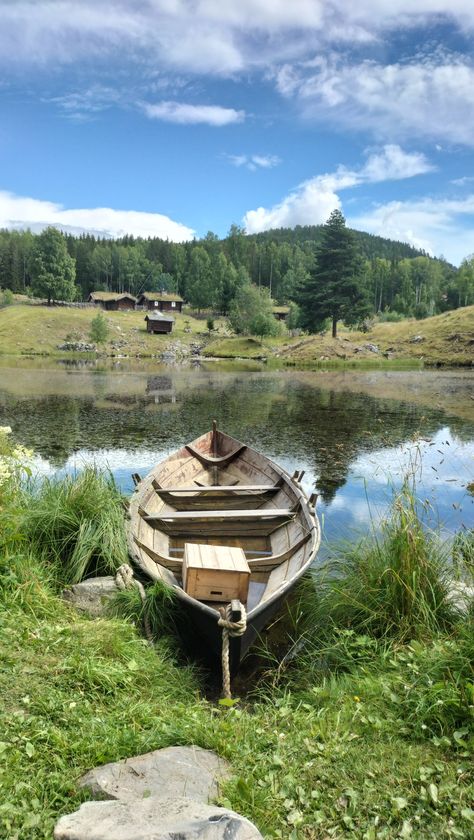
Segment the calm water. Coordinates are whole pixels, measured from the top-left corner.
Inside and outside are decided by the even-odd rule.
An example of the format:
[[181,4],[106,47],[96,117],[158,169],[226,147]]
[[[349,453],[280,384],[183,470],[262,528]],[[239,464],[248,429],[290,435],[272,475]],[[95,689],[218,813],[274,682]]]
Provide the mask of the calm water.
[[416,470],[418,495],[432,504],[430,517],[448,533],[463,527],[474,527],[474,497],[465,489],[474,479],[474,373],[457,371],[359,372],[238,370],[216,364],[185,368],[123,362],[107,368],[96,363],[75,365],[51,360],[0,360],[0,425],[11,425],[17,440],[36,451],[35,466],[42,474],[78,470],[87,462],[109,467],[123,490],[130,493],[132,472],[146,473],[152,465],[179,446],[207,430],[216,417],[219,427],[268,455],[290,471],[305,469],[304,484],[307,491],[319,491],[318,509],[323,522],[326,541],[353,536],[354,532],[365,532],[378,519],[407,472]]

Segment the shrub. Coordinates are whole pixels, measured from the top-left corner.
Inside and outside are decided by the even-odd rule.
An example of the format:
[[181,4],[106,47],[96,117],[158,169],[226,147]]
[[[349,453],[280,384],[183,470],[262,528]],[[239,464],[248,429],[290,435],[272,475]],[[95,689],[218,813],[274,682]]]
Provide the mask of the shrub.
[[5,289],[0,297],[0,305],[7,306],[12,305],[14,302],[14,296],[13,292],[9,289]]
[[104,343],[108,339],[109,329],[106,319],[100,311],[91,321],[90,340],[96,343]]

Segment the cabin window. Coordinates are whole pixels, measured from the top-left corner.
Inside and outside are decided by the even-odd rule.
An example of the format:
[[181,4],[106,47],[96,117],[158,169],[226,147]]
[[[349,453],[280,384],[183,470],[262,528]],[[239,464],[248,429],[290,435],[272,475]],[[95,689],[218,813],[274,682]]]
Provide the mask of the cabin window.
[[154,302],[154,307],[158,307],[158,302],[156,299]]
[[176,303],[175,301],[171,301],[171,306],[172,308],[176,308]]

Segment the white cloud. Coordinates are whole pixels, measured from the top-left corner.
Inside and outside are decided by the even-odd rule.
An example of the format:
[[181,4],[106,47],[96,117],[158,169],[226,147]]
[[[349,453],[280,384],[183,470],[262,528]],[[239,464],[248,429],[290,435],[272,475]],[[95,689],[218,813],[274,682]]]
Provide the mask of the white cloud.
[[251,171],[255,171],[258,169],[268,169],[273,168],[281,163],[281,159],[275,155],[247,155],[244,154],[240,155],[225,155],[231,164],[237,168],[244,167]]
[[435,199],[431,197],[405,201],[392,201],[374,208],[362,214],[348,218],[348,224],[352,227],[396,240],[405,241],[436,256],[444,255],[451,262],[458,265],[464,257],[473,251],[474,235],[474,193],[462,199]]
[[296,65],[285,64],[279,71],[276,78],[278,89],[283,96],[296,98],[306,117],[321,120],[329,120],[363,131],[368,129],[380,138],[395,138],[415,137],[435,138],[470,146],[474,145],[474,67],[471,62],[458,56],[437,53],[428,57],[418,56],[409,62],[386,65],[367,60],[357,64],[345,63],[332,56],[328,58],[320,56],[314,60]]
[[71,63],[84,58],[102,59],[115,55],[123,62],[131,60],[139,66],[158,64],[193,72],[229,75],[254,67],[268,68],[269,64],[283,60],[294,61],[327,44],[347,44],[375,42],[391,28],[407,28],[447,20],[467,32],[474,26],[474,7],[471,0],[386,0],[293,0],[239,0],[238,4],[219,0],[149,0],[145,3],[128,0],[16,0],[2,3],[0,9],[0,58],[7,62],[10,70],[14,64],[34,64],[41,66]]
[[457,186],[465,186],[465,185],[474,181],[474,176],[465,176],[455,179],[451,180],[450,184],[451,183]]
[[65,209],[62,205],[32,198],[17,196],[5,191],[0,191],[0,228],[19,229],[29,228],[37,232],[51,225],[72,233],[90,232],[105,237],[119,237],[128,234],[145,237],[158,237],[178,242],[193,238],[195,231],[161,214],[126,210],[117,210],[105,207],[85,209]]
[[433,167],[422,153],[414,152],[406,152],[396,145],[390,144],[385,146],[379,151],[374,151],[368,156],[364,165],[359,170],[352,170],[340,165],[335,172],[317,176],[302,183],[278,204],[269,209],[262,207],[247,212],[244,217],[244,225],[249,233],[255,233],[273,228],[324,223],[334,209],[340,208],[341,204],[337,191],[363,184],[408,178],[431,171]]
[[156,104],[143,103],[143,110],[149,118],[185,125],[194,124],[205,124],[216,127],[220,127],[235,123],[241,123],[245,118],[245,112],[213,105],[195,105],[170,101],[163,101]]

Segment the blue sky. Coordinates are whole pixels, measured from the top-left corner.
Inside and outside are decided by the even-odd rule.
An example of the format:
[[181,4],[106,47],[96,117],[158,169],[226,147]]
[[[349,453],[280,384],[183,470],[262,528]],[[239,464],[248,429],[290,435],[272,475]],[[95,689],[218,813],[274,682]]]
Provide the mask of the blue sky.
[[250,233],[283,226],[323,223],[335,207],[341,207],[350,226],[411,243],[457,264],[474,250],[474,2],[463,0],[238,0],[0,0],[0,226],[38,230],[50,223],[75,232],[90,230],[101,235],[154,235],[181,241],[213,231],[223,237],[232,223],[242,224]]

